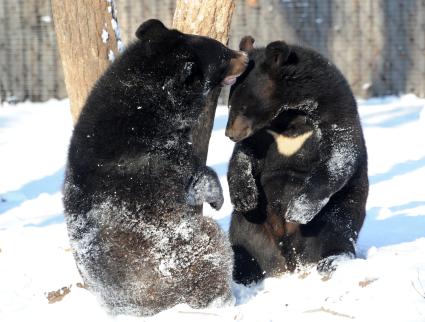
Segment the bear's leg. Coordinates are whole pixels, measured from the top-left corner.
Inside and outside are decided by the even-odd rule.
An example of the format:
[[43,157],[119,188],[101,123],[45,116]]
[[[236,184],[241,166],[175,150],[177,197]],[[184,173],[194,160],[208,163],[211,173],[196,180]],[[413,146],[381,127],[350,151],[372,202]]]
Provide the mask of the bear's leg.
[[349,220],[340,220],[343,218],[336,218],[328,219],[336,214],[334,213],[328,213],[325,208],[310,222],[306,225],[300,225],[300,234],[299,238],[304,241],[304,246],[302,250],[298,250],[301,262],[304,264],[313,263],[317,264],[317,269],[320,274],[328,274],[335,270],[339,262],[343,260],[350,259],[355,257],[355,245],[354,232],[349,227],[350,225]]
[[210,204],[214,209],[220,209],[223,204],[224,200],[223,195],[222,188],[217,175],[215,171],[208,167],[204,167],[192,176],[187,191],[186,198],[189,205],[194,206],[199,206],[206,202]]
[[256,208],[256,212],[244,213],[233,212],[229,232],[229,239],[235,251],[235,260],[234,277],[240,280],[242,283],[247,284],[255,279],[257,281],[265,277],[274,276],[286,270],[286,259],[281,255],[281,250],[274,236],[272,236],[261,211]]
[[[202,242],[192,246],[192,252],[187,254],[190,264],[184,270],[179,273],[182,279],[179,283],[179,287],[188,304],[195,308],[203,308],[208,306],[217,307],[233,304],[234,300],[231,289],[233,262],[233,256],[228,238],[213,219],[206,217],[201,217],[202,221],[198,238]],[[202,241],[207,241],[203,246]]]
[[353,259],[355,258],[355,254],[351,253],[342,253],[335,255],[331,255],[320,260],[317,265],[317,271],[321,274],[326,275],[331,273],[336,270],[337,267],[340,262],[348,260]]
[[236,283],[247,285],[257,282],[263,278],[263,271],[255,259],[244,247],[239,245],[234,245],[236,246],[232,246],[234,253],[234,265],[233,278]]
[[258,168],[258,161],[246,147],[242,143],[237,143],[229,163],[227,176],[229,187],[230,198],[235,211],[240,212],[247,212],[258,207],[260,194],[254,175],[255,169]]
[[293,197],[299,189],[299,187],[303,185],[303,181],[301,179],[282,174],[275,174],[261,177],[261,184],[264,191],[265,197],[267,201],[267,211],[273,213],[279,218],[280,218],[282,223],[286,222],[285,214],[287,210],[288,204]]
[[320,246],[320,255],[317,268],[320,273],[329,273],[336,269],[338,262],[349,259],[355,258],[355,245],[364,215],[364,198],[355,193],[354,189],[343,189],[332,197],[329,202],[319,214],[316,218],[306,226],[320,225],[321,221],[323,226],[318,235],[317,242]]

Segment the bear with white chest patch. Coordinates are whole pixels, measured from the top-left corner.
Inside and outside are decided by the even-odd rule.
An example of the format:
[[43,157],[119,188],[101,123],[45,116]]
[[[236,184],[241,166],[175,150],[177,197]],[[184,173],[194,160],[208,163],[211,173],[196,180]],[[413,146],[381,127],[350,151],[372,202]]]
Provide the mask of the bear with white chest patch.
[[333,64],[316,52],[302,47],[289,45],[281,41],[272,42],[265,48],[254,49],[252,36],[241,39],[240,49],[247,52],[250,60],[247,69],[232,87],[229,100],[229,118],[225,134],[236,142],[229,166],[228,177],[231,200],[234,207],[229,234],[235,254],[234,278],[238,282],[247,284],[267,276],[274,276],[307,264],[315,263],[320,272],[329,272],[335,268],[336,258],[355,256],[355,244],[365,216],[365,205],[368,193],[367,154],[355,99],[344,77]]
[[151,315],[184,302],[196,308],[232,302],[231,279],[233,261],[231,248],[227,238],[216,223],[199,212],[199,208],[205,201],[218,210],[223,202],[222,190],[215,172],[201,163],[194,151],[192,132],[207,102],[209,93],[223,84],[231,84],[246,68],[247,58],[245,53],[234,51],[210,38],[186,34],[166,28],[159,20],[149,20],[140,26],[136,33],[138,39],[117,58],[94,86],[83,108],[70,142],[64,189],[65,216],[71,245],[78,268],[87,287],[112,314]]

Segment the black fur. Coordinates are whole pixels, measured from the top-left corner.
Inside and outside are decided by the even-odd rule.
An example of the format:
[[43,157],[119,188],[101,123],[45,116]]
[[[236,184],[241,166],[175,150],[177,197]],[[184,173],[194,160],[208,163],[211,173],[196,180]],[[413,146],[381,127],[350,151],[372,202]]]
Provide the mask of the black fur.
[[245,69],[246,55],[230,50],[218,42],[209,38],[190,35],[167,29],[160,21],[150,20],[141,25],[136,33],[138,38],[110,67],[98,81],[89,96],[77,123],[70,143],[64,191],[65,214],[71,243],[78,267],[85,282],[111,312],[140,315],[150,315],[180,303],[187,303],[194,307],[204,307],[211,304],[224,304],[231,299],[231,281],[232,261],[231,248],[215,221],[197,214],[199,207],[205,200],[219,210],[223,202],[221,186],[215,173],[201,164],[193,152],[191,131],[206,103],[208,93],[222,82],[237,63]]
[[[235,251],[235,267],[234,276],[237,282],[250,283],[258,270],[247,271],[244,257],[251,256],[265,274],[257,274],[257,278],[295,269],[300,264],[319,263],[318,270],[330,270],[336,255],[354,256],[357,237],[365,218],[365,205],[368,193],[367,154],[356,103],[349,86],[343,76],[334,65],[315,51],[277,41],[264,48],[249,50],[249,66],[231,89],[229,104],[230,110],[226,134],[237,142],[229,165],[228,178],[231,199],[234,206],[230,230],[230,239]],[[279,153],[275,137],[270,132],[292,139],[303,134],[310,135],[293,155]]]

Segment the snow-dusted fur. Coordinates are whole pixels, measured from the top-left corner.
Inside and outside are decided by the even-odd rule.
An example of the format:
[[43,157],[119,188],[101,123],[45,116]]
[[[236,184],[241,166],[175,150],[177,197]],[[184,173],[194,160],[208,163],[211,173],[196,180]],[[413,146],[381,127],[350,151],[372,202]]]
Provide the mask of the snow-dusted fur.
[[229,49],[212,39],[188,35],[165,28],[158,20],[150,20],[141,25],[136,34],[139,39],[117,59],[95,85],[76,124],[70,144],[64,191],[65,212],[69,235],[77,266],[87,286],[113,314],[151,315],[180,303],[187,303],[196,308],[212,305],[222,305],[232,300],[231,288],[232,254],[230,245],[226,237],[214,221],[199,214],[199,206],[206,201],[218,210],[223,204],[222,190],[215,172],[201,164],[193,152],[191,131],[205,105],[208,93],[227,78],[234,78],[246,68],[246,55]]
[[280,272],[294,269],[300,264],[317,263],[320,271],[331,271],[336,255],[351,257],[355,255],[355,244],[365,216],[365,205],[368,193],[367,164],[367,154],[356,103],[348,84],[342,75],[332,63],[312,50],[279,42],[273,42],[265,48],[252,49],[252,38],[246,37],[241,42],[241,48],[249,52],[250,63],[246,71],[232,88],[229,101],[230,111],[226,134],[237,142],[229,166],[228,179],[231,199],[235,210],[231,217],[230,238],[235,250],[235,279],[246,284],[263,276],[272,276]]

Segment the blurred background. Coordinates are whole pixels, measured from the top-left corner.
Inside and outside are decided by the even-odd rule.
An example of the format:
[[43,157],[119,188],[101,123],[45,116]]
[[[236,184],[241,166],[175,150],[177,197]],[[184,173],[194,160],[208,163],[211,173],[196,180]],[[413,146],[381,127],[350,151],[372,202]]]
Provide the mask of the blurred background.
[[[425,0],[236,0],[236,8],[233,17],[229,43],[230,47],[237,48],[241,37],[249,33],[255,38],[257,47],[274,40],[283,40],[315,49],[333,61],[341,70],[349,81],[356,96],[362,98],[392,94],[413,93],[421,97],[425,97]],[[62,99],[67,96],[63,78],[62,67],[59,58],[49,0],[0,0],[0,103],[6,102],[15,103],[28,100],[36,102],[41,102],[54,98]],[[141,22],[150,18],[160,18],[167,26],[171,26],[176,0],[116,0],[118,19],[124,44],[131,42],[135,31]],[[223,92],[219,103],[226,103],[227,92]]]

